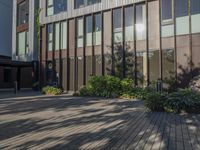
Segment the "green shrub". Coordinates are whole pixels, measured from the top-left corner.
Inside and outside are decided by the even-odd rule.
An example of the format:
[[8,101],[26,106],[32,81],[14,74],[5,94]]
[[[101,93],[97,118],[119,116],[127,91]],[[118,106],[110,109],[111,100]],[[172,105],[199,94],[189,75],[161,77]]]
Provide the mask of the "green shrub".
[[154,111],[164,111],[164,103],[167,97],[166,98],[166,94],[157,92],[151,92],[147,94],[145,100],[145,106],[151,110]]
[[122,90],[121,80],[117,77],[109,76],[92,76],[89,81],[87,86],[84,87],[80,89],[80,95],[85,96],[92,96],[109,97],[119,97]]
[[62,90],[58,88],[51,86],[47,86],[42,88],[42,93],[48,95],[61,95],[62,94]]
[[92,96],[93,94],[91,88],[90,88],[87,86],[82,86],[79,91],[79,94],[82,96]]
[[197,92],[193,91],[190,89],[181,89],[176,92],[171,93],[169,94],[167,99],[165,103],[165,106],[166,110],[174,112],[180,112],[182,110],[188,111],[192,110],[195,111],[195,107],[196,107],[200,106],[200,96]]
[[120,92],[124,92],[122,94],[125,92],[133,90],[132,89],[134,84],[134,80],[133,80],[129,78],[124,78],[126,79],[121,80],[121,85],[122,91]]

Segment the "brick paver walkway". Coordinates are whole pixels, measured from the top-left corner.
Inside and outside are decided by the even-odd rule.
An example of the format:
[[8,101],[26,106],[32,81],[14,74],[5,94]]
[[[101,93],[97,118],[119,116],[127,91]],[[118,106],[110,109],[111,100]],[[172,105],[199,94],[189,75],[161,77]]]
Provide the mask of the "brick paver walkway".
[[56,149],[60,150],[87,149],[96,150],[100,149],[117,150],[134,149],[143,150],[141,149],[150,150],[166,149],[171,150],[175,149],[180,150],[200,150],[200,115],[186,114],[179,114],[181,115],[153,112],[148,112],[144,107],[142,101],[121,100],[117,99],[112,100],[97,98],[76,98],[68,96],[50,97],[45,96],[39,97],[34,97],[8,98],[0,99],[0,149],[9,149],[13,150],[18,149],[32,149],[36,150],[43,149]]

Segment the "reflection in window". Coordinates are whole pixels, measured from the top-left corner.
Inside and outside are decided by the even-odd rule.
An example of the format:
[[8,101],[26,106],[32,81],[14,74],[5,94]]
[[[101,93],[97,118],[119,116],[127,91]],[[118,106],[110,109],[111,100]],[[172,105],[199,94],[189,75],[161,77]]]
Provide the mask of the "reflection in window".
[[27,53],[29,48],[28,41],[28,31],[23,31],[25,32],[21,32],[17,34],[17,54],[18,56],[22,56],[26,54]]
[[169,78],[174,77],[175,71],[175,65],[174,50],[172,49],[165,49],[167,50],[163,50],[162,53],[162,69],[163,79],[171,79]]
[[23,24],[28,23],[29,17],[28,9],[29,11],[29,5],[28,7],[29,3],[28,0],[25,1],[19,4],[18,4],[17,8],[18,6],[17,11],[17,25],[19,25]]
[[61,49],[67,49],[67,21],[63,21],[62,23],[61,21]]
[[47,0],[47,16],[48,16],[60,13],[64,11],[67,11],[67,0]]
[[101,45],[101,38],[102,34],[101,36],[102,27],[102,23],[101,14],[96,14],[95,17],[95,22],[94,37],[94,44],[97,45]]
[[118,43],[122,42],[122,37],[123,39],[122,32],[122,16],[121,9],[115,9],[113,12],[113,32],[114,36],[113,34],[114,39],[114,43]]
[[156,51],[149,51],[149,73],[150,81],[153,82],[158,80],[159,76],[159,50],[154,50]]
[[139,51],[136,53],[137,59],[137,84],[140,86],[144,85],[147,75],[147,56],[145,51]]
[[48,51],[52,51],[53,49],[53,24],[48,24],[47,29],[47,37],[48,47]]
[[77,47],[80,48],[78,47],[83,47],[83,18],[78,18],[77,21]]
[[93,25],[92,20],[92,16],[87,16],[86,19],[86,46],[92,46],[92,28],[93,30],[92,23]]
[[136,40],[142,40],[146,39],[146,12],[145,5],[143,4],[139,4],[141,5],[136,5]]
[[128,7],[126,8],[125,9],[125,39],[126,43],[128,41],[133,41],[134,37],[134,11],[133,7]]

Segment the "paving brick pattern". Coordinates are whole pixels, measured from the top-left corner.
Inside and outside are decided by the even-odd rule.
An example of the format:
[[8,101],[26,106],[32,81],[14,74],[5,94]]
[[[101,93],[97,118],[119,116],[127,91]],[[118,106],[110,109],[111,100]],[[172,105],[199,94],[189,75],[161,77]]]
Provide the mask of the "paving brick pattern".
[[71,97],[66,95],[55,97],[42,96],[26,97],[28,96],[13,98],[4,98],[0,99],[0,149],[9,149],[13,150],[18,149],[29,149],[38,150],[42,149],[73,150],[78,149],[99,150],[103,149],[110,150],[200,150],[200,115],[190,114],[171,114],[163,112],[149,112],[144,106],[142,101],[135,101],[115,99],[87,98]]

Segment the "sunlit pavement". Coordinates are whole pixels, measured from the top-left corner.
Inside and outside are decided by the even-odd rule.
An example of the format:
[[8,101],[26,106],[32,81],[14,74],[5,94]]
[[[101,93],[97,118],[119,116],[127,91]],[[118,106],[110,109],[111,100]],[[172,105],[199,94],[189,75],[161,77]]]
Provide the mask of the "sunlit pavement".
[[51,97],[46,96],[24,95],[16,98],[8,96],[4,98],[0,98],[0,149],[32,149],[36,150],[43,149],[63,149],[67,150],[80,149],[107,149],[109,150],[114,149],[118,150],[131,149],[167,149],[171,150],[175,149],[196,150],[200,150],[200,115],[186,114],[171,114],[160,112],[149,112],[145,108],[142,101],[136,101],[116,99],[112,99],[73,97],[67,95]]

